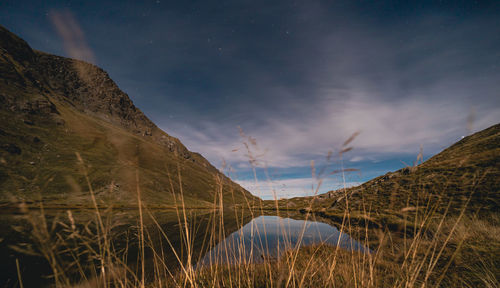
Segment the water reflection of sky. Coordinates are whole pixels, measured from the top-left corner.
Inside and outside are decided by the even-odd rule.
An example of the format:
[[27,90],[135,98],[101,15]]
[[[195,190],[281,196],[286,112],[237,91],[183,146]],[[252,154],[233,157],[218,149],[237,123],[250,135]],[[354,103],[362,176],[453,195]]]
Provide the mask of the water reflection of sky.
[[344,233],[340,233],[338,229],[328,224],[314,221],[297,220],[275,216],[261,216],[254,219],[237,231],[233,233],[217,245],[204,256],[200,263],[204,265],[215,263],[228,263],[252,261],[261,261],[267,255],[271,257],[277,257],[285,250],[292,249],[296,247],[323,243],[341,247],[345,249],[352,249],[358,251],[369,251],[368,249]]

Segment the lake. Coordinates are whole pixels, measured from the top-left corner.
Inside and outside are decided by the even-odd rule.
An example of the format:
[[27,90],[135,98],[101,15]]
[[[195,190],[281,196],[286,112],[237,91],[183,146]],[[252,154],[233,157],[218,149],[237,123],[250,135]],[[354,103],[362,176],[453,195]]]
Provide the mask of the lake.
[[209,265],[215,263],[234,263],[254,261],[259,262],[267,258],[278,258],[282,252],[299,247],[317,244],[328,244],[346,249],[353,249],[357,251],[368,251],[365,247],[345,234],[340,232],[337,228],[325,223],[308,220],[299,220],[277,216],[267,216],[263,215],[253,219],[247,224],[237,231],[231,234],[207,253],[202,259],[200,265]]
[[[152,279],[154,271],[162,263],[162,267],[173,273],[180,267],[179,263],[189,261],[198,267],[215,263],[233,263],[254,261],[259,262],[266,258],[276,258],[284,251],[295,247],[325,243],[359,251],[367,251],[364,247],[344,233],[340,233],[336,227],[317,221],[305,220],[303,215],[297,213],[281,217],[277,216],[253,215],[247,211],[218,211],[208,210],[164,211],[144,211],[143,221],[145,246],[146,279]],[[140,251],[138,213],[134,210],[111,210],[101,213],[102,226],[96,224],[99,220],[93,210],[46,210],[43,215],[38,211],[31,211],[28,215],[7,213],[0,215],[0,226],[2,233],[0,237],[0,287],[18,287],[17,260],[25,287],[31,287],[48,285],[54,282],[50,265],[41,255],[49,246],[62,264],[60,268],[69,278],[76,279],[80,278],[75,259],[76,254],[80,265],[95,267],[100,255],[96,255],[91,251],[97,251],[104,238],[99,232],[104,228],[107,239],[114,239],[109,241],[113,256],[127,264],[132,271],[139,271],[137,263],[141,256]],[[92,275],[92,268],[84,271]]]

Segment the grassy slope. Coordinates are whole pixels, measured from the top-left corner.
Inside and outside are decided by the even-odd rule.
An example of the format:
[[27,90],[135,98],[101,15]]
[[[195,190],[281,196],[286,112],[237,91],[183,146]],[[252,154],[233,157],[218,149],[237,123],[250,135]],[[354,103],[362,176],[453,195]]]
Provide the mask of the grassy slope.
[[[334,191],[314,197],[296,198],[279,201],[279,206],[284,209],[304,209],[309,208],[313,210],[342,215],[347,204],[352,212],[368,210],[378,213],[389,213],[398,212],[405,208],[410,209],[426,206],[430,203],[442,203],[441,211],[449,204],[451,212],[457,212],[467,203],[469,211],[498,212],[500,188],[500,123],[489,128],[466,137],[428,160],[415,167],[409,167],[385,174],[356,187]],[[276,205],[270,201],[266,201],[266,207],[271,208]],[[348,195],[347,203],[344,195]]]
[[[90,206],[85,176],[86,172],[100,202],[111,202],[116,205],[128,206],[136,204],[138,185],[141,190],[143,200],[151,206],[165,207],[174,205],[182,186],[186,204],[191,207],[212,205],[219,186],[218,181],[222,184],[225,204],[235,203],[245,203],[245,198],[256,199],[252,195],[224,176],[199,154],[190,152],[176,139],[167,135],[146,118],[116,86],[110,79],[105,79],[106,86],[100,90],[74,78],[78,75],[68,63],[76,63],[92,70],[98,75],[106,73],[92,65],[78,61],[50,55],[31,50],[24,41],[0,27],[1,41],[0,76],[0,200],[5,205],[22,199],[31,202],[43,198],[49,206]],[[109,101],[109,116],[104,106],[98,101]],[[77,162],[76,152],[80,153],[84,164]],[[150,132],[149,136],[137,132],[140,128]],[[50,63],[56,63],[55,67],[49,67]],[[59,77],[58,68],[64,76]]]
[[[372,254],[354,253],[328,246],[306,247],[292,250],[282,258],[258,264],[227,266],[216,269],[199,271],[195,278],[199,285],[228,286],[243,273],[243,281],[237,285],[244,287],[266,286],[271,287],[295,286],[300,287],[498,287],[500,271],[500,216],[498,203],[500,188],[500,125],[495,125],[465,138],[416,167],[410,167],[378,177],[359,186],[314,197],[298,198],[277,201],[280,209],[299,210],[307,217],[326,222],[337,227],[373,250]],[[264,201],[262,208],[272,214],[277,204],[273,201]]]

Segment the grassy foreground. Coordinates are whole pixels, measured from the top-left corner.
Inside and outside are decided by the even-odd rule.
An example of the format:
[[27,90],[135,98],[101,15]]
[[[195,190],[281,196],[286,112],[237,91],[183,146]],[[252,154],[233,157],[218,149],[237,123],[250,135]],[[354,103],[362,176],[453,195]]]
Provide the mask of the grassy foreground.
[[[209,266],[196,265],[206,250],[220,242],[229,232],[234,231],[245,224],[244,218],[253,212],[249,210],[220,212],[216,210],[207,211],[210,219],[202,225],[193,221],[189,211],[178,207],[177,231],[182,237],[176,237],[157,221],[150,211],[139,209],[138,225],[128,234],[116,233],[116,224],[107,216],[114,211],[95,210],[94,218],[89,216],[85,226],[75,222],[71,212],[52,224],[28,211],[24,211],[31,222],[33,230],[34,250],[45,258],[49,264],[53,275],[50,281],[55,287],[498,287],[500,244],[500,217],[492,215],[490,219],[480,219],[464,215],[453,216],[424,214],[414,219],[413,225],[405,226],[399,231],[359,224],[358,220],[349,220],[350,216],[347,212],[343,225],[336,223],[340,229],[371,249],[371,253],[352,251],[329,245],[318,245],[305,247],[291,246],[277,259],[264,259],[258,262],[241,261],[241,255],[220,255],[220,262],[216,261]],[[227,227],[223,218],[234,212],[241,221],[234,227]],[[124,237],[129,237],[128,246],[120,246],[118,241]],[[311,214],[305,214],[306,218],[328,222],[333,220],[316,218]],[[237,258],[232,265],[223,260],[226,256]],[[202,244],[195,241],[195,237],[204,239]],[[413,211],[408,213],[409,218],[418,214]],[[23,282],[23,275],[19,272],[19,283]],[[164,243],[159,247],[158,239]],[[279,215],[287,215],[281,210]]]
[[[302,209],[303,218],[331,224],[369,248],[371,252],[360,252],[322,244],[306,247],[286,246],[286,251],[278,258],[264,258],[258,262],[246,261],[242,255],[221,255],[210,265],[196,265],[206,251],[215,246],[230,233],[245,225],[246,220],[262,213],[286,216],[286,211],[281,210],[278,201],[273,211],[264,205],[224,209],[224,204],[221,200],[222,186],[218,189],[213,204],[219,208],[207,210],[208,220],[200,224],[193,220],[190,211],[183,203],[183,194],[175,195],[181,204],[175,207],[175,229],[180,237],[173,237],[150,210],[146,209],[141,201],[141,192],[138,186],[137,226],[133,227],[130,234],[117,233],[112,208],[104,209],[96,203],[91,192],[90,197],[94,204],[94,211],[83,225],[75,220],[70,209],[64,217],[50,223],[46,221],[44,214],[34,214],[28,210],[23,210],[33,229],[34,253],[40,253],[48,262],[53,274],[51,282],[56,287],[498,287],[500,271],[500,218],[495,211],[489,211],[489,217],[470,212],[467,200],[462,207],[449,209],[453,202],[428,202],[424,205],[385,215],[389,219],[381,222],[382,215],[371,215],[370,210],[356,211],[345,209],[342,213],[312,210],[316,202],[314,198],[308,200],[309,209]],[[234,227],[228,227],[225,220],[230,215],[236,219]],[[124,238],[128,238],[126,247],[117,243]],[[23,276],[19,269],[19,286],[22,287]],[[168,262],[166,254],[173,255]],[[224,261],[228,257],[233,257],[232,261]],[[347,196],[343,201],[350,201]]]
[[[396,172],[396,176],[379,177],[360,186],[306,198],[268,201],[245,201],[246,205],[227,205],[227,187],[216,179],[212,209],[205,210],[203,222],[193,216],[185,199],[182,185],[172,193],[174,217],[165,226],[159,217],[165,210],[155,213],[143,203],[140,186],[136,187],[137,204],[135,223],[125,234],[117,230],[116,210],[110,206],[105,208],[96,200],[90,180],[87,180],[92,212],[85,221],[75,221],[72,211],[68,210],[65,216],[48,222],[42,206],[39,214],[35,214],[24,206],[20,207],[32,229],[33,250],[17,247],[27,253],[37,253],[45,258],[52,272],[51,283],[57,287],[500,287],[500,216],[498,206],[498,168],[500,126],[497,125],[465,139],[420,165]],[[249,261],[243,245],[234,254],[224,250],[208,265],[202,263],[203,254],[215,247],[230,234],[244,226],[250,219],[263,214],[287,217],[290,211],[300,212],[301,219],[325,222],[335,226],[368,249],[364,252],[324,244],[302,247],[299,241],[309,236],[302,232],[297,245],[291,245],[286,234],[278,245],[285,250],[278,258],[263,257],[257,261]],[[22,288],[23,276],[17,262],[18,282]],[[275,249],[266,243],[260,243],[260,249]],[[271,233],[264,230],[251,233]],[[80,158],[86,179],[85,166]]]

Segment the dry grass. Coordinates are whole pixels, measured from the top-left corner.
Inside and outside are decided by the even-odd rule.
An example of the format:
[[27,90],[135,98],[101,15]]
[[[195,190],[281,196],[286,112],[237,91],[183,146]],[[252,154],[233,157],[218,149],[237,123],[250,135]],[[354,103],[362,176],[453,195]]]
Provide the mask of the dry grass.
[[[344,189],[343,210],[315,210],[316,196],[301,200],[302,217],[306,220],[315,219],[335,225],[341,233],[347,233],[372,252],[362,252],[325,244],[303,247],[291,244],[286,239],[277,243],[286,251],[277,258],[264,257],[260,262],[249,261],[247,247],[241,242],[236,253],[230,254],[225,249],[207,265],[197,265],[207,251],[215,247],[229,234],[244,226],[247,220],[263,214],[284,215],[287,208],[276,198],[271,208],[268,203],[247,201],[243,206],[224,207],[228,202],[222,198],[224,181],[217,179],[212,209],[205,212],[206,222],[197,222],[185,204],[181,175],[168,175],[175,178],[181,192],[171,194],[175,201],[176,238],[153,212],[142,205],[140,185],[136,186],[138,208],[137,226],[124,232],[118,229],[113,209],[102,209],[95,200],[90,180],[86,173],[83,159],[79,158],[88,186],[94,209],[93,218],[83,224],[74,220],[71,210],[67,211],[66,219],[54,219],[49,225],[42,205],[39,214],[24,210],[33,228],[32,237],[36,248],[25,253],[40,253],[50,265],[53,275],[53,284],[57,287],[499,287],[500,268],[500,219],[497,212],[491,210],[488,218],[484,217],[485,213],[471,213],[468,205],[474,197],[473,190],[459,208],[454,201],[431,201],[421,190],[416,197],[420,204],[409,207],[410,198],[406,199],[407,208],[400,210],[383,210],[385,214],[372,207],[372,199],[357,198],[355,209],[349,206],[348,190]],[[257,248],[267,251],[275,248],[262,241]],[[235,220],[236,225],[228,227],[226,223],[229,217]],[[263,231],[252,230],[252,234],[267,234]],[[305,227],[299,237],[299,243],[304,236]],[[316,187],[315,194],[319,190],[320,182]]]

